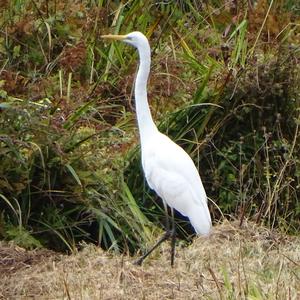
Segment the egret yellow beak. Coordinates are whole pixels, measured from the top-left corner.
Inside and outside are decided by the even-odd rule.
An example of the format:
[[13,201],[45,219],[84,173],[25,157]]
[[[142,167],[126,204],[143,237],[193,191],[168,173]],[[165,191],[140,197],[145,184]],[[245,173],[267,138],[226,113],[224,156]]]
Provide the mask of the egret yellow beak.
[[107,35],[102,35],[101,38],[105,39],[118,40],[122,40],[126,38],[126,35],[117,35],[109,34]]

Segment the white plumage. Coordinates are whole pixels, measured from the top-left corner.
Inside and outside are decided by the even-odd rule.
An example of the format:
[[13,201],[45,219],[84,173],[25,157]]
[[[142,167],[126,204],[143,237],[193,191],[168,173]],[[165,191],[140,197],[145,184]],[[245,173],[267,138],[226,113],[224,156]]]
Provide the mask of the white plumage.
[[150,188],[154,190],[169,206],[177,210],[183,215],[188,217],[197,234],[208,235],[211,227],[211,220],[207,204],[206,194],[197,170],[192,160],[185,151],[166,136],[157,131],[143,146],[142,151],[142,161],[144,173]]
[[[107,38],[121,40],[137,48],[139,55],[140,63],[135,82],[135,96],[136,110],[141,144],[142,164],[146,179],[149,185],[162,199],[166,204],[180,212],[183,215],[188,217],[197,234],[208,235],[211,227],[211,219],[207,204],[207,197],[198,172],[191,158],[184,150],[165,135],[159,132],[152,118],[147,99],[147,82],[150,70],[151,59],[149,42],[145,36],[139,32],[133,32],[126,35],[107,35],[102,38]],[[167,234],[146,254],[139,260],[139,264],[159,244],[170,236],[174,235],[174,247],[175,245],[175,228],[171,233]],[[173,266],[173,257],[171,263]]]

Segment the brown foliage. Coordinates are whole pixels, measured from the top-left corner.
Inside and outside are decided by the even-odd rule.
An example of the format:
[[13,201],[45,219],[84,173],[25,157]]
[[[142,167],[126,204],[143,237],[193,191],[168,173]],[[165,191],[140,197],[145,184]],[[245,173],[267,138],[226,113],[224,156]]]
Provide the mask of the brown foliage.
[[1,0],[0,3],[0,9],[4,9],[8,7],[9,5],[9,1],[7,0]]
[[0,243],[0,277],[5,274],[7,275],[11,275],[17,272],[30,267],[31,266],[44,262],[51,258],[51,261],[59,256],[55,252],[46,249],[42,249],[30,251],[26,251],[25,249],[18,246],[11,244],[11,245],[4,243]]
[[61,67],[65,70],[69,72],[74,72],[79,70],[85,62],[86,58],[86,46],[84,41],[80,41],[79,43],[72,47],[67,46],[63,51],[62,56],[59,62]]
[[26,78],[21,75],[17,73],[5,70],[3,70],[0,74],[0,80],[4,80],[4,82],[3,89],[9,94],[16,95],[24,93],[25,89],[26,82]]
[[32,15],[26,15],[19,21],[15,23],[13,23],[9,26],[8,26],[7,30],[9,34],[14,36],[15,38],[20,39],[25,35],[32,35],[34,30],[34,19]]
[[[279,17],[278,10],[277,8],[276,12],[272,7],[267,17],[265,24],[262,30],[261,37],[264,42],[269,42],[277,38],[280,33],[284,28],[290,21],[290,14],[281,12]],[[249,20],[249,32],[254,34],[254,37],[258,33],[262,25],[267,14],[269,8],[269,4],[267,0],[261,0],[257,2],[257,4],[253,9],[249,9],[248,22]]]

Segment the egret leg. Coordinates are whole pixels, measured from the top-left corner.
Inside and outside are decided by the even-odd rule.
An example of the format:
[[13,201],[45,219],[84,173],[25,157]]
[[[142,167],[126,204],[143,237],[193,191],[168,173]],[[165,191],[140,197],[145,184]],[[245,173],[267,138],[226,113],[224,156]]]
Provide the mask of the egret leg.
[[[167,232],[170,231],[170,223],[168,211],[168,207],[165,201],[163,201],[164,208],[165,214],[165,219],[166,223],[165,226],[166,224],[165,228]],[[172,208],[171,209],[172,211]]]
[[[167,206],[167,204],[163,201],[166,219],[166,231],[164,234],[151,249],[150,249],[142,256],[137,260],[134,263],[134,264],[139,265],[141,265],[146,257],[147,257],[162,243],[174,235],[173,232],[173,230],[170,230],[170,224]],[[172,226],[174,226],[176,225],[173,225],[174,221],[174,217],[173,210],[172,208],[172,215],[173,217]],[[172,256],[171,257],[171,264],[173,267],[172,261],[173,261],[174,264],[174,256],[172,260]],[[174,248],[175,246],[175,240],[174,242]],[[175,253],[175,248],[174,250],[174,255]]]
[[163,236],[159,239],[155,245],[142,256],[137,260],[133,263],[137,265],[142,265],[143,262],[145,258],[149,256],[159,245],[165,241],[170,238],[171,234],[171,232],[170,231],[166,231]]
[[171,235],[171,264],[172,268],[174,266],[175,254],[176,235],[176,229],[174,215],[174,211],[172,207],[171,210],[171,220],[172,224]]

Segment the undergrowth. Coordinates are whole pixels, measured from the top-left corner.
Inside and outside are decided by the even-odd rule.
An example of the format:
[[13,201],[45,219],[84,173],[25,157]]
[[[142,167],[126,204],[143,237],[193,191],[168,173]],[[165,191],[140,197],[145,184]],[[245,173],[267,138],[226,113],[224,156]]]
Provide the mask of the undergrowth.
[[[168,134],[192,156],[199,170],[210,201],[210,210],[215,222],[225,217],[239,219],[241,224],[246,217],[293,234],[299,230],[300,151],[299,146],[299,55],[300,51],[299,6],[298,1],[259,1],[255,5],[248,2],[207,1],[201,5],[193,1],[147,2],[136,0],[124,4],[110,1],[53,2],[45,1],[14,0],[1,2],[0,23],[0,165],[0,236],[30,248],[45,245],[56,249],[73,251],[81,240],[87,240],[117,251],[130,251],[145,246],[155,238],[161,216],[160,200],[148,188],[142,175],[132,93],[137,56],[134,50],[120,43],[106,44],[99,37],[105,33],[126,33],[136,29],[144,32],[150,38],[153,61],[148,91],[153,115],[161,131]],[[177,222],[184,231],[190,232],[179,215]]]

